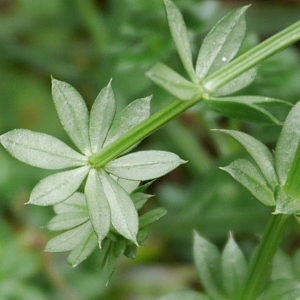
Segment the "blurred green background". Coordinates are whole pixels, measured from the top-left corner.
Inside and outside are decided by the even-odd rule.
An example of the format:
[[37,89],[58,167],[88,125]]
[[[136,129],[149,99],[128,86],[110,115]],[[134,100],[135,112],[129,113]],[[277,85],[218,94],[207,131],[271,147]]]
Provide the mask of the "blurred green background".
[[[74,270],[66,263],[66,254],[51,254],[43,252],[45,243],[54,234],[43,228],[53,215],[52,208],[25,206],[32,187],[50,172],[30,167],[11,158],[3,148],[0,152],[0,298],[4,300],[83,299],[144,300],[156,299],[168,292],[183,288],[201,289],[193,263],[191,247],[194,229],[222,248],[231,230],[247,256],[257,243],[271,211],[260,204],[245,190],[217,167],[227,164],[236,157],[246,156],[237,143],[217,133],[211,133],[210,129],[220,127],[243,130],[255,136],[273,149],[280,129],[276,127],[260,127],[227,119],[216,114],[199,104],[144,141],[139,147],[145,149],[163,149],[174,152],[190,162],[152,184],[149,190],[155,197],[149,200],[148,207],[165,206],[169,213],[150,228],[150,235],[145,245],[140,247],[136,260],[120,259],[114,276],[107,287],[101,272],[96,252]],[[70,83],[80,91],[89,107],[100,90],[112,77],[119,111],[136,98],[153,94],[152,111],[157,111],[172,101],[172,97],[151,83],[144,74],[155,62],[162,61],[174,69],[184,74],[169,32],[162,0],[53,0],[49,1],[33,0],[0,0],[0,134],[15,128],[25,128],[50,134],[70,143],[60,124],[51,99],[51,76]],[[244,93],[264,95],[294,102],[300,99],[300,66],[299,47],[293,47],[273,57],[262,64],[255,82]],[[300,13],[300,1],[254,1],[247,13],[248,32],[243,49],[247,49],[299,19]],[[215,22],[227,12],[249,2],[229,1],[174,0],[182,12],[187,24],[195,57],[205,35]],[[292,222],[283,246],[289,254],[296,252],[299,246],[300,231],[296,222]],[[283,120],[287,112],[277,112]]]

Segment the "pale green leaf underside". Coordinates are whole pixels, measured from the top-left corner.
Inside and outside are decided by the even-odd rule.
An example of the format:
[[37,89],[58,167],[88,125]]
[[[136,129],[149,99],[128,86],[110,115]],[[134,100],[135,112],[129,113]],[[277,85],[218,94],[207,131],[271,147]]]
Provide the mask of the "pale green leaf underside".
[[275,165],[276,171],[280,181],[281,185],[284,186],[288,177],[290,169],[291,171],[295,163],[299,169],[299,158],[295,156],[297,152],[300,145],[300,117],[299,119],[300,111],[300,102],[298,102],[292,109],[286,119],[278,140],[276,147],[275,154]]
[[100,179],[109,204],[111,211],[111,222],[114,227],[121,235],[137,244],[136,239],[138,229],[138,215],[136,210],[130,197],[121,186],[118,185],[117,182],[102,170],[100,172]]
[[276,208],[274,213],[272,214],[288,214],[292,215],[296,214],[300,214],[300,202],[297,198],[293,197],[291,197],[284,191],[282,186],[278,185],[276,189],[275,197],[276,199]]
[[261,174],[255,166],[249,161],[245,159],[237,159],[228,166],[221,169],[227,172],[236,180],[250,191],[253,195],[255,197],[261,202],[265,205],[270,206],[276,205],[275,204],[274,194],[267,185],[265,180]]
[[223,251],[222,256],[222,281],[223,287],[228,296],[233,299],[238,290],[243,286],[247,273],[247,263],[243,254],[239,247],[236,243],[231,233],[230,237]]
[[83,167],[72,170],[62,172],[51,175],[40,181],[34,188],[31,193],[30,198],[28,204],[31,204],[43,206],[53,205],[65,200],[71,196],[78,188],[86,176],[89,170],[88,166]]
[[199,79],[204,79],[208,75],[228,64],[237,53],[244,39],[246,29],[245,16],[245,12],[248,7],[247,5],[228,14],[215,25],[205,38],[200,49],[197,60],[196,67],[196,74]]
[[220,285],[221,275],[220,269],[221,263],[221,255],[217,247],[203,238],[195,232],[194,237],[194,259],[197,271],[199,275],[201,282],[210,298],[214,299],[225,300],[227,299],[220,288],[221,284]]
[[104,147],[123,136],[126,133],[142,122],[149,118],[150,114],[150,103],[152,96],[139,99],[132,102],[126,107],[124,109],[120,114],[113,122],[111,126],[106,139],[103,146]]
[[133,191],[139,186],[140,182],[141,181],[134,180],[130,180],[122,178],[117,178],[117,180],[116,180],[121,187],[128,193],[130,194]]
[[23,162],[36,167],[47,169],[60,169],[85,165],[88,159],[71,148],[56,138],[43,133],[39,133],[24,129],[16,129],[4,134],[0,138],[2,144],[11,155]]
[[84,193],[85,193],[89,214],[92,225],[94,230],[97,235],[99,241],[99,245],[101,245],[101,241],[105,238],[109,231],[111,219],[110,214],[111,214],[109,205],[97,172],[94,168],[89,173],[85,187]]
[[152,81],[166,90],[170,93],[177,98],[181,100],[191,100],[201,93],[201,88],[189,81],[167,66],[161,63],[156,63],[146,74]]
[[190,44],[187,30],[181,13],[171,0],[165,0],[165,3],[167,14],[170,30],[174,41],[179,55],[184,66],[188,74],[192,81],[196,82],[197,80],[193,66],[192,57],[192,53],[190,48]]
[[87,207],[85,198],[84,194],[77,192],[74,193],[74,194],[64,201],[53,206],[55,213],[58,214],[73,212],[86,212],[87,214]]
[[139,152],[131,153],[117,159],[107,164],[105,168],[108,172],[116,176],[123,178],[134,180],[148,180],[156,178],[162,176],[171,171],[177,167],[184,162],[175,154],[169,152],[163,151],[141,151]]
[[90,235],[73,249],[68,257],[67,261],[72,267],[76,267],[79,264],[84,260],[94,251],[98,244],[98,239],[94,232],[92,230],[90,234]]
[[81,96],[76,89],[69,84],[52,78],[52,95],[55,106],[60,120],[65,130],[74,143],[83,154],[87,155],[91,155],[91,148],[90,144],[88,127],[89,121],[89,116],[87,107],[84,101]]
[[253,159],[256,163],[257,166],[260,170],[265,179],[273,190],[274,190],[278,183],[277,180],[277,176],[275,172],[274,165],[274,159],[272,154],[270,150],[262,143],[248,134],[239,131],[229,130],[216,130],[225,133],[229,135],[241,144]]
[[255,78],[256,77],[258,68],[256,67],[255,67],[242,74],[235,79],[223,86],[214,93],[213,92],[214,96],[223,96],[228,94],[232,94],[246,87],[252,83]]
[[48,229],[54,231],[62,231],[70,229],[75,227],[87,221],[89,218],[88,214],[85,212],[66,212],[68,213],[63,213],[56,216],[51,219],[47,226]]
[[92,230],[92,226],[90,222],[87,222],[73,229],[67,231],[49,240],[49,241],[46,246],[45,251],[48,252],[60,252],[69,251],[73,249],[78,245],[82,243],[89,235]]
[[104,88],[103,88],[97,97],[91,109],[90,116],[89,132],[92,152],[95,153],[101,149],[115,115],[116,109],[116,102],[112,88],[110,83]]

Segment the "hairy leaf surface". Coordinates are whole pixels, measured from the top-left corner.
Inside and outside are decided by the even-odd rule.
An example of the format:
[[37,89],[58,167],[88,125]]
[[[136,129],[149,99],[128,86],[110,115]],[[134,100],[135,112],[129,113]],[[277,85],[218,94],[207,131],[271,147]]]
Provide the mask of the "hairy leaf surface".
[[23,162],[36,167],[47,169],[61,169],[71,167],[81,166],[87,163],[87,158],[77,152],[58,139],[49,135],[43,133],[39,133],[24,129],[16,129],[4,134],[0,138],[2,144],[11,155]]
[[177,155],[170,152],[162,151],[156,151],[143,151],[131,153],[124,156],[116,159],[108,164],[105,168],[109,172],[116,176],[127,179],[136,180],[148,180],[156,178],[162,176],[171,171],[177,167],[184,162]]
[[65,130],[74,143],[83,154],[87,155],[91,155],[91,149],[89,137],[89,129],[88,131],[89,117],[88,110],[84,100],[83,99],[76,89],[69,84],[52,78],[52,94],[54,103],[60,120]]

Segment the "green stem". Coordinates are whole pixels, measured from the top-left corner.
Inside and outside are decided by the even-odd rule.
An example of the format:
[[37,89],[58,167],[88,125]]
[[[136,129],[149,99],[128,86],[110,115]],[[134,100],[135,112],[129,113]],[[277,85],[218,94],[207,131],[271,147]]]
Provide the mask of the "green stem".
[[271,269],[274,256],[279,246],[284,235],[285,229],[289,221],[290,215],[280,214],[278,215],[272,215],[264,234],[258,247],[255,252],[250,264],[249,273],[248,277],[245,283],[244,288],[237,300],[256,300],[261,290],[267,279]]
[[183,101],[175,100],[165,108],[154,114],[148,119],[143,122],[128,132],[119,139],[106,147],[102,149],[97,153],[91,156],[89,162],[97,168],[100,168],[104,166],[109,162],[115,158],[152,133],[161,127],[166,123],[177,116],[181,114],[186,110],[201,100],[200,98],[187,101]]
[[281,31],[233,60],[233,61],[223,68],[214,73],[203,80],[203,86],[206,91],[210,93],[214,93],[221,87],[232,80],[236,78],[243,73],[248,70],[252,68],[262,61],[287,47],[300,39],[300,20],[292,25]]

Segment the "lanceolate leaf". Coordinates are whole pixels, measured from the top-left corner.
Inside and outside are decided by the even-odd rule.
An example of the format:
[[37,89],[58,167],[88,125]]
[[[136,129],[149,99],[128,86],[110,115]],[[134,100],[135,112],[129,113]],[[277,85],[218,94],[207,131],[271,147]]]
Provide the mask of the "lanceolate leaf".
[[242,252],[234,240],[234,239],[231,233],[228,241],[222,254],[222,281],[224,289],[230,298],[230,299],[234,299],[234,295],[242,288],[247,274],[247,264],[244,256]]
[[78,148],[80,150],[87,155],[91,155],[91,148],[89,138],[88,129],[89,117],[87,108],[85,103],[81,96],[72,86],[67,83],[53,79],[52,80],[52,94],[53,98],[58,114],[60,120],[65,130],[70,137]]
[[265,205],[270,206],[276,205],[275,204],[274,194],[267,185],[265,180],[254,165],[249,161],[245,159],[237,159],[228,166],[221,169],[227,172],[235,179],[245,187],[260,201]]
[[117,178],[117,181],[120,186],[128,193],[131,193],[133,191],[139,186],[140,182],[140,181],[133,180],[129,180],[122,178]]
[[232,94],[246,87],[252,83],[256,76],[258,68],[256,67],[255,67],[244,73],[240,75],[240,76],[223,86],[218,90],[214,94],[214,96],[223,96],[228,94]]
[[177,98],[181,100],[190,100],[194,98],[198,95],[200,95],[201,90],[199,86],[196,85],[189,81],[167,66],[161,63],[156,63],[146,74],[152,81],[166,90],[170,93]]
[[73,267],[75,267],[88,257],[95,249],[96,248],[98,243],[98,239],[94,232],[91,229],[91,232],[89,236],[71,251],[70,255],[69,255],[67,260],[69,264]]
[[260,106],[263,105],[286,105],[289,103],[287,102],[276,99],[272,99],[264,97],[256,96],[235,96],[237,97],[211,98],[204,101],[213,109],[217,111],[226,116],[248,122],[263,124],[282,125],[282,123],[277,119],[269,112],[265,109]]
[[152,210],[148,212],[141,216],[139,220],[140,224],[139,223],[139,228],[143,228],[148,226],[154,222],[158,220],[167,213],[167,211],[166,209],[162,207],[158,207],[158,208]]
[[118,183],[103,171],[101,169],[100,173],[100,177],[103,188],[110,206],[111,212],[111,222],[114,227],[121,235],[137,244],[136,239],[137,234],[138,230],[138,215],[132,201],[127,193],[117,184]]
[[122,136],[127,132],[150,117],[150,104],[151,96],[143,98],[138,99],[129,104],[113,122],[103,146],[104,147],[111,143]]
[[225,133],[229,135],[237,141],[243,146],[253,159],[256,163],[257,166],[260,170],[265,179],[273,191],[278,183],[277,176],[275,172],[274,165],[274,161],[273,156],[270,150],[262,143],[248,134],[239,131],[229,130],[216,130]]
[[89,129],[90,139],[92,151],[94,153],[100,149],[101,149],[115,115],[116,107],[116,103],[113,91],[111,85],[111,81],[106,87],[102,89],[100,93],[97,97],[92,107],[90,114],[90,120]]
[[229,63],[237,53],[244,39],[246,29],[245,16],[245,12],[249,6],[245,6],[228,14],[215,25],[203,41],[197,60],[196,67],[196,74],[199,79],[204,79],[207,75],[216,71]]
[[90,233],[92,229],[92,226],[90,222],[87,222],[73,229],[67,231],[49,240],[49,241],[46,246],[45,251],[48,252],[60,252],[69,251],[73,249],[78,245],[83,242]]
[[224,300],[228,298],[224,294],[220,287],[221,275],[220,269],[221,263],[221,255],[218,249],[212,244],[203,238],[195,232],[194,239],[194,257],[196,268],[200,277],[200,280],[210,298],[215,299]]
[[10,154],[21,161],[30,165],[46,169],[61,169],[71,167],[80,166],[87,163],[87,158],[84,156],[78,153],[64,143],[54,137],[43,133],[39,133],[23,129],[15,129],[1,136],[0,139],[2,144]]
[[152,197],[153,196],[142,193],[136,192],[138,193],[133,193],[131,196],[131,198],[137,211],[139,211],[144,205],[150,197]]
[[88,166],[83,167],[79,168],[73,170],[62,172],[51,175],[40,181],[34,188],[31,193],[30,198],[28,204],[31,204],[43,206],[53,205],[60,202],[65,200],[71,196],[78,188],[86,176],[89,170]]
[[87,213],[87,207],[85,198],[84,194],[77,192],[64,201],[60,203],[54,205],[53,207],[56,214],[68,213],[73,212],[83,212]]
[[196,82],[197,80],[193,66],[192,57],[189,40],[188,33],[181,13],[171,0],[165,0],[165,3],[167,14],[169,25],[173,39],[177,48],[178,53],[185,68],[188,74],[192,81]]
[[136,180],[148,180],[156,178],[164,175],[174,169],[181,164],[185,162],[177,156],[178,155],[169,152],[163,151],[141,151],[128,154],[113,161],[107,164],[105,168],[108,172],[119,177],[127,179]]
[[63,213],[56,216],[51,219],[47,226],[48,229],[54,231],[62,231],[70,229],[75,227],[87,221],[89,218],[88,214],[85,212],[66,212],[68,213]]
[[111,219],[110,215],[111,213],[109,205],[97,172],[94,168],[89,173],[85,187],[85,194],[90,218],[93,228],[96,233],[98,237],[99,242],[99,246],[101,246],[101,242],[106,236],[109,231],[110,223]]
[[292,109],[286,119],[283,127],[276,147],[275,154],[275,161],[276,171],[278,175],[280,182],[282,186],[287,185],[284,189],[288,191],[291,195],[295,197],[299,197],[300,169],[299,167],[300,163],[300,117],[299,119],[300,111],[300,102],[298,102]]

